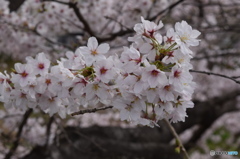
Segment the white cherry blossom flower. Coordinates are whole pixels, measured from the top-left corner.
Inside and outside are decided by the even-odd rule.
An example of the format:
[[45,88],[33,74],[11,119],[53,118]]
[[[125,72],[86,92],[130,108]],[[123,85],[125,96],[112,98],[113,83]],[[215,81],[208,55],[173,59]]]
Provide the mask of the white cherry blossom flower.
[[187,69],[192,69],[192,63],[191,65],[190,60],[191,56],[184,54],[178,49],[179,50],[175,50],[171,52],[166,56],[162,59],[162,63],[163,62],[167,64],[171,64],[175,63],[176,64],[180,67],[185,67]]
[[153,88],[154,88],[159,85],[160,86],[165,85],[167,82],[167,77],[164,72],[163,72],[158,69],[157,69],[155,65],[151,65],[147,67],[146,67],[142,75],[142,77],[143,81],[147,81],[150,87]]
[[157,26],[154,22],[151,22],[147,20],[145,20],[142,16],[141,19],[142,23],[136,24],[134,28],[134,30],[138,33],[136,34],[143,35],[144,35],[148,37],[154,37],[156,33],[156,31],[163,27],[163,24],[161,20]]
[[35,59],[34,59],[31,57],[30,56],[26,58],[28,64],[30,64],[33,68],[34,69],[33,73],[37,75],[38,74],[42,75],[46,75],[48,72],[50,65],[50,60],[46,58],[45,54],[44,53],[41,53],[37,54]]
[[85,60],[87,66],[91,66],[93,63],[94,62],[98,59],[106,57],[103,55],[106,54],[109,50],[109,44],[106,44],[106,43],[98,45],[97,39],[94,37],[90,37],[92,38],[89,38],[87,45],[87,47],[80,47],[79,49],[83,56],[83,57]]
[[187,54],[191,54],[192,52],[189,48],[189,46],[195,46],[199,45],[199,41],[201,40],[196,39],[201,33],[199,31],[192,29],[193,28],[189,25],[188,25],[186,21],[182,21],[181,23],[177,22],[175,25],[176,35],[175,39],[176,43],[180,46],[182,53]]
[[173,101],[175,100],[174,89],[173,85],[167,84],[169,85],[166,85],[160,88],[162,89],[159,89],[159,93],[158,93],[161,100],[165,102],[166,101]]
[[16,73],[12,73],[11,76],[12,74],[12,79],[11,79],[13,83],[21,86],[22,87],[23,87],[34,81],[35,81],[36,78],[34,73],[32,72],[34,71],[31,65],[30,64],[26,64],[16,63],[15,66]]
[[169,76],[169,83],[173,85],[178,91],[182,91],[183,87],[185,83],[189,83],[192,79],[192,77],[190,73],[182,68],[180,68],[176,66],[175,65],[172,69],[171,74]]
[[94,64],[94,68],[96,76],[99,80],[105,83],[108,83],[112,78],[113,80],[116,74],[113,67],[114,67],[113,62],[113,60],[108,58],[109,59],[101,59],[95,62],[97,63]]

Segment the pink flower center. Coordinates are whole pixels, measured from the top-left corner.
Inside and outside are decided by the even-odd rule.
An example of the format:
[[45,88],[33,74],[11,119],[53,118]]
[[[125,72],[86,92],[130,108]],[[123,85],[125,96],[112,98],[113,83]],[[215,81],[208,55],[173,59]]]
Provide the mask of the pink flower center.
[[54,98],[50,98],[47,100],[51,103],[53,103],[55,101]]
[[26,98],[26,94],[22,93],[21,93],[20,97],[22,98]]
[[36,86],[32,84],[28,86],[31,88],[34,88]]
[[174,37],[167,37],[166,43],[171,43],[175,40],[171,39]]
[[160,72],[156,70],[152,70],[151,73],[151,75],[156,77],[159,73]]
[[174,73],[174,77],[177,78],[179,78],[181,73],[180,71],[175,71]]
[[75,84],[81,83],[85,85],[86,86],[87,85],[87,81],[83,79],[80,79],[82,80],[78,82]]
[[155,31],[153,30],[149,31],[146,31],[149,33],[150,37],[153,37],[153,35]]
[[165,90],[170,91],[171,86],[170,85],[166,85],[164,88]]
[[4,79],[2,78],[0,78],[0,83],[3,83],[4,81]]
[[96,55],[98,54],[96,50],[92,50],[91,53],[91,54],[95,56]]
[[141,61],[141,58],[137,58],[139,59],[133,59],[133,61],[135,61],[138,65]]
[[106,73],[108,69],[105,69],[103,66],[100,70],[101,75],[102,74],[105,74]]
[[43,63],[39,63],[38,66],[39,69],[44,69],[44,64]]
[[28,76],[28,75],[29,74],[24,71],[25,72],[21,73],[21,76],[24,78]]
[[51,84],[51,79],[46,79],[45,82],[47,85]]

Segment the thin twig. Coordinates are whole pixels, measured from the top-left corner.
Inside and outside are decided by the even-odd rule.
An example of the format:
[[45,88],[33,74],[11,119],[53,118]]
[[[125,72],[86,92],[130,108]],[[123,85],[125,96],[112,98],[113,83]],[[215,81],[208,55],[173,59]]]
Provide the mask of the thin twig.
[[84,138],[93,144],[100,150],[104,152],[108,151],[102,147],[102,146],[97,143],[92,139],[90,138],[86,135],[78,131],[75,131],[75,133],[76,133],[80,136]]
[[7,154],[6,153],[5,159],[10,159],[15,152],[19,144],[20,139],[23,129],[23,128],[27,122],[27,121],[33,110],[32,109],[28,109],[25,113],[19,126],[18,131],[12,146]]
[[72,8],[75,14],[79,20],[80,21],[81,21],[84,27],[85,31],[89,33],[91,37],[92,36],[96,36],[95,35],[93,31],[90,26],[81,13],[77,5],[77,2],[73,3],[74,2],[64,2],[56,0],[44,0],[42,1],[47,1],[54,2],[65,5],[67,5],[71,8]]
[[114,22],[119,24],[121,27],[126,29],[130,31],[133,29],[127,27],[127,26],[124,25],[116,19],[109,16],[104,16],[105,18],[110,20]]
[[159,16],[166,12],[171,10],[179,4],[183,2],[185,0],[180,0],[170,5],[166,8],[163,10],[159,12],[154,16],[148,19],[151,21],[156,20],[154,19],[158,19]]
[[51,130],[52,124],[54,120],[54,116],[52,116],[51,118],[50,116],[46,129],[46,138],[45,147],[48,147],[50,135],[51,134]]
[[176,143],[179,145],[177,145],[184,154],[187,159],[191,159],[190,158],[187,152],[180,139],[174,128],[167,119],[164,119],[165,122],[168,127],[173,135],[177,141]]
[[81,110],[77,112],[72,113],[71,116],[80,115],[87,113],[94,113],[101,110],[104,110],[109,109],[114,107],[112,106],[107,106],[105,107],[95,108],[89,109]]
[[85,30],[86,31],[92,36],[96,36],[95,35],[87,21],[85,20],[80,11],[78,7],[77,8],[77,3],[69,3],[69,7],[73,9],[74,11],[74,12],[80,21],[83,23]]
[[[115,33],[113,33],[109,36],[107,37],[98,37],[92,30],[90,26],[86,20],[85,20],[78,7],[77,8],[77,3],[68,2],[64,2],[57,0],[42,0],[44,3],[44,1],[55,2],[60,4],[67,5],[71,8],[72,8],[77,17],[83,24],[85,31],[89,33],[92,36],[96,37],[100,43],[103,42],[107,41],[114,40],[116,37],[121,36],[134,32],[134,30],[133,29],[121,30]],[[155,19],[159,16],[168,11],[169,11],[175,7],[179,4],[185,0],[180,0],[172,4],[163,10],[158,13],[154,16],[148,19],[151,20],[151,21]]]
[[199,73],[208,75],[212,75],[221,77],[232,80],[233,81],[238,84],[240,84],[240,82],[238,79],[237,81],[235,77],[231,77],[221,74],[211,72],[201,71],[194,70],[190,70],[190,72]]
[[0,22],[8,25],[14,28],[15,29],[22,31],[27,32],[27,31],[32,33],[42,38],[47,42],[54,45],[64,46],[66,48],[70,50],[71,50],[73,49],[69,46],[62,43],[60,43],[56,41],[56,42],[44,36],[37,31],[37,26],[34,26],[36,27],[32,29],[28,27],[22,26],[18,26],[14,24],[12,24],[8,22],[1,20]]
[[199,57],[195,57],[191,60],[200,60],[212,58],[221,57],[237,56],[240,56],[240,53],[221,53],[223,54],[218,54],[210,55]]
[[53,120],[57,125],[60,129],[68,143],[72,146],[77,150],[83,152],[83,150],[76,146],[72,140],[71,141],[70,137],[63,126],[62,127],[61,123],[57,122],[53,117]]

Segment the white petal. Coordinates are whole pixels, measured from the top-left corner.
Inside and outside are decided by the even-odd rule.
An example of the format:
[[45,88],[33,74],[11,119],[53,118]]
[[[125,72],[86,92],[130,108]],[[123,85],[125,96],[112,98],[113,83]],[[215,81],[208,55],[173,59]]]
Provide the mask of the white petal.
[[157,27],[157,29],[159,29],[163,27],[163,25],[162,21],[159,21],[159,23]]
[[156,34],[155,37],[157,41],[161,44],[162,42],[162,36],[160,34]]
[[88,40],[88,41],[87,45],[90,50],[96,50],[98,46],[98,43],[96,38],[94,37],[90,37]]
[[187,44],[182,43],[180,47],[181,48],[181,52],[185,55],[190,54],[193,52],[185,45]]
[[82,46],[84,47],[81,47],[78,49],[82,55],[87,55],[91,54],[91,52],[88,47]]
[[139,82],[137,82],[134,87],[134,92],[138,94],[139,93],[142,91],[143,87],[143,83]]
[[96,53],[104,54],[108,52],[110,48],[109,44],[104,43],[104,44],[99,45],[96,51],[98,52]]
[[16,71],[19,73],[22,73],[24,69],[23,68],[24,65],[20,63],[16,63],[14,66]]
[[145,43],[139,48],[141,49],[139,49],[141,53],[146,54],[144,53],[149,53],[149,51],[153,48],[152,45],[149,44],[149,43]]
[[158,78],[150,76],[148,79],[148,82],[151,88],[155,88],[158,84],[159,83]]
[[202,33],[197,30],[193,30],[191,34],[192,39],[193,38],[196,38]]

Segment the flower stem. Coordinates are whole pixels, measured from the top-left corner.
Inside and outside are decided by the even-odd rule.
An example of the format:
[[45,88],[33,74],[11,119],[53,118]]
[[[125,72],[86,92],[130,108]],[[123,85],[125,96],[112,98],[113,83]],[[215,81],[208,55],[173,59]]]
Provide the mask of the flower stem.
[[176,143],[179,145],[177,145],[184,154],[186,159],[190,159],[190,158],[187,152],[180,139],[174,128],[167,119],[164,119],[165,122],[171,132],[174,136],[176,140]]

